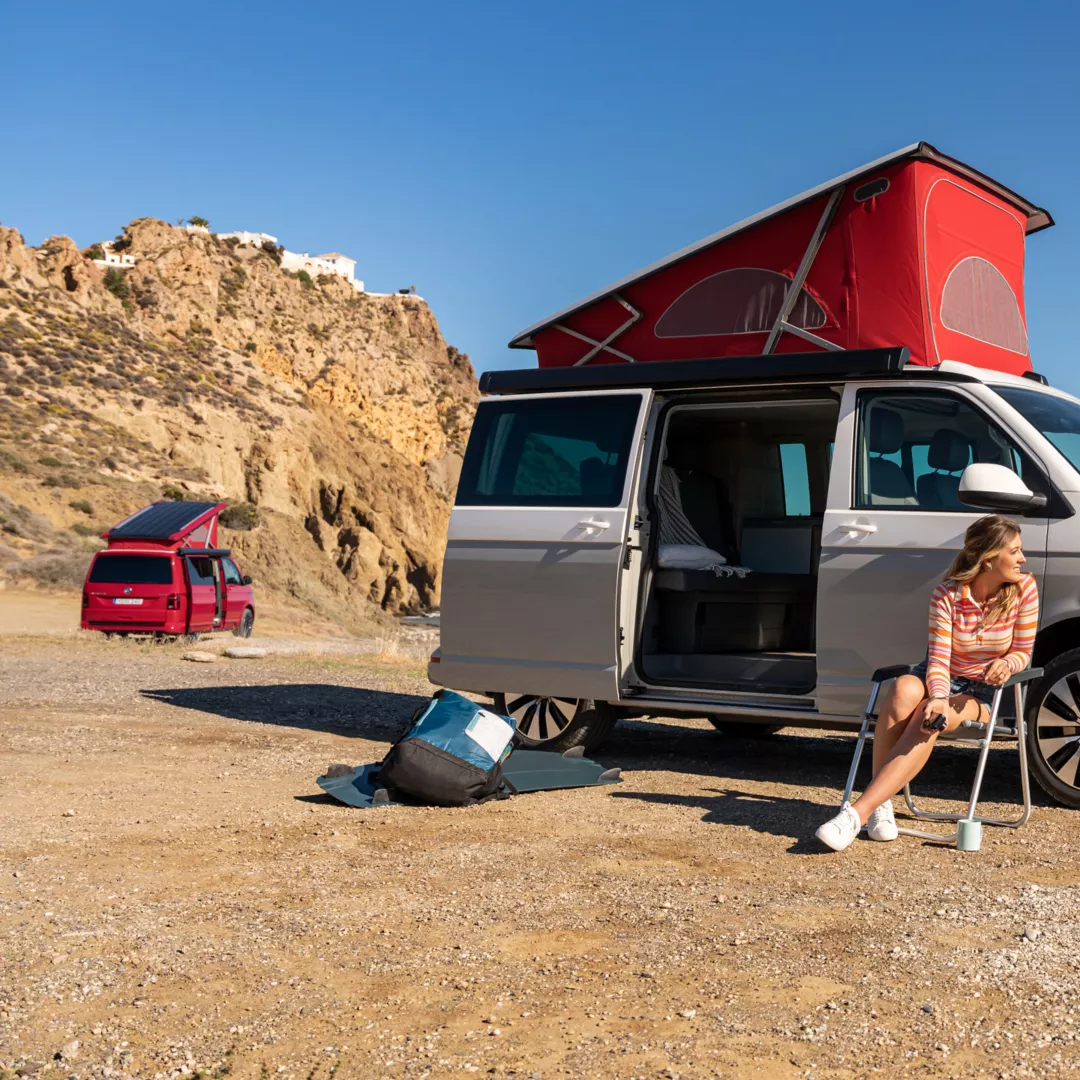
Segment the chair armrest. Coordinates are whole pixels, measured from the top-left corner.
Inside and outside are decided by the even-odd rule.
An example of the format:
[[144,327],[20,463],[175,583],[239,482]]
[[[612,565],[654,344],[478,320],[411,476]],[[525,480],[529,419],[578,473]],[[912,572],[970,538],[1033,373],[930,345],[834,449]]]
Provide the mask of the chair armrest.
[[879,683],[900,677],[900,676],[911,673],[912,665],[906,664],[878,668],[871,677],[873,682]]
[[1007,688],[1019,684],[1036,679],[1041,678],[1044,673],[1044,669],[1036,667],[1030,667],[1012,676],[1003,684],[1003,688]]

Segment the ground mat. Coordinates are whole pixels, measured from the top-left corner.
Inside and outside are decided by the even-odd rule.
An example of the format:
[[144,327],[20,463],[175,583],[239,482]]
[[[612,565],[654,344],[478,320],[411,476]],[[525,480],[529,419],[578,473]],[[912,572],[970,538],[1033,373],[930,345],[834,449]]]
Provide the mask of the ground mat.
[[[603,766],[571,751],[564,755],[541,751],[517,750],[502,764],[503,775],[517,793],[614,784],[621,782],[621,770]],[[326,793],[335,799],[350,806],[365,808],[375,805],[396,805],[378,785],[379,762],[357,767],[334,765],[316,781]]]

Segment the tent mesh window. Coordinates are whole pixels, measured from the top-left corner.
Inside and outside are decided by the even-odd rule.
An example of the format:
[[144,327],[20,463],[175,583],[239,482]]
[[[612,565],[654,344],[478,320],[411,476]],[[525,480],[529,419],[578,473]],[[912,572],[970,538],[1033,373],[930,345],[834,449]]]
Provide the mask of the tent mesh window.
[[1022,355],[1028,355],[1027,333],[1015,294],[1002,273],[987,259],[972,256],[961,260],[951,272],[943,290],[940,312],[941,323],[946,328],[983,342]]
[[[768,332],[775,322],[792,280],[781,273],[761,268],[737,268],[720,272],[698,282],[677,297],[657,321],[654,333],[659,338],[714,336]],[[809,330],[824,327],[827,321],[825,309],[803,288],[788,318],[792,325]]]

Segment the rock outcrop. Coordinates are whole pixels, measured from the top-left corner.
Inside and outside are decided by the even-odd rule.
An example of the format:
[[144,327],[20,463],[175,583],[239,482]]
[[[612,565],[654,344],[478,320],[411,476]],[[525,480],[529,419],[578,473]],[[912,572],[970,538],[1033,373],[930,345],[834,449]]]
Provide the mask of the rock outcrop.
[[[26,247],[15,229],[0,229],[0,492],[6,496],[0,551],[10,574],[31,573],[34,559],[67,554],[74,567],[91,534],[154,498],[214,496],[249,505],[257,527],[228,534],[228,541],[259,585],[349,626],[365,623],[378,611],[394,614],[436,606],[447,517],[478,392],[469,357],[446,345],[428,305],[414,296],[367,296],[339,277],[305,278],[281,270],[276,252],[220,240],[141,218],[125,228],[120,245],[136,262],[129,270],[98,267],[66,237],[53,237],[38,249]],[[19,535],[26,514],[50,521],[54,534],[44,539]]]

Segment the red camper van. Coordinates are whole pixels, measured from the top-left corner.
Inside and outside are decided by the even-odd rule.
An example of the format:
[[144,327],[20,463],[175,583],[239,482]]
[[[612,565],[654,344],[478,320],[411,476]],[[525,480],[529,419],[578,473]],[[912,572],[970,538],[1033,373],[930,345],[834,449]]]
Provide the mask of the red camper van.
[[250,637],[255,615],[251,577],[241,575],[228,550],[217,547],[218,515],[227,503],[171,502],[152,503],[101,535],[108,543],[107,549],[96,554],[87,574],[82,597],[82,628],[120,634],[151,634],[161,637],[183,636],[193,639],[203,632],[231,630],[239,637]]

